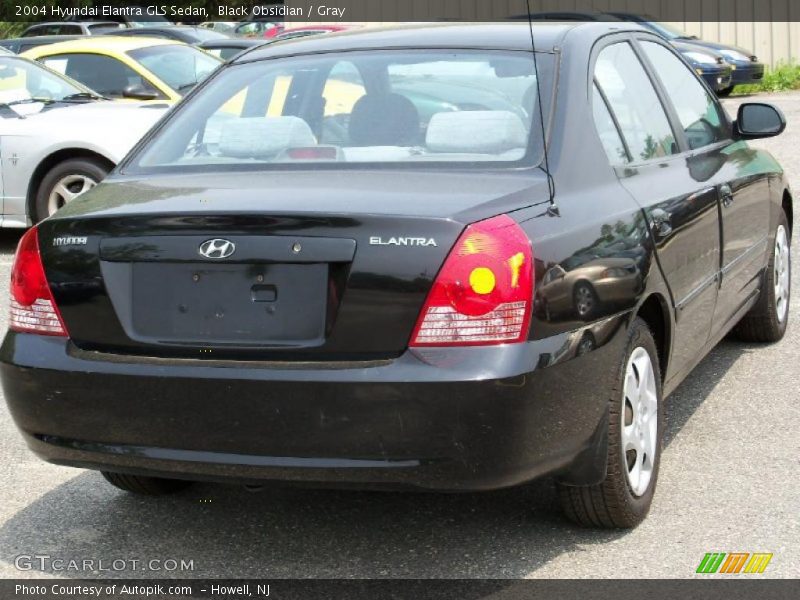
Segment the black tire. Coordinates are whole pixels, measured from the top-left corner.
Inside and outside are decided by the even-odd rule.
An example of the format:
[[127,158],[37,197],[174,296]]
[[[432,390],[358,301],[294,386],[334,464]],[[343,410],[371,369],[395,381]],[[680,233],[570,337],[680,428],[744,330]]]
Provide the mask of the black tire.
[[[786,267],[788,271],[789,290],[786,300],[787,307],[783,320],[779,318],[775,292],[776,274],[775,266],[776,258],[776,248],[775,239],[773,236],[770,256],[764,278],[764,284],[757,302],[735,327],[734,336],[743,341],[766,343],[776,342],[782,339],[785,333],[789,318],[788,304],[790,300],[791,266],[790,253],[787,257]],[[789,245],[791,245],[791,235],[785,213],[782,211],[775,234],[776,238],[781,227],[783,227],[787,237]]]
[[193,482],[182,480],[168,479],[145,476],[132,475],[120,473],[103,471],[102,474],[107,481],[116,487],[124,491],[140,495],[157,496],[170,494],[178,492],[190,486]]
[[592,285],[585,281],[578,281],[573,288],[573,304],[575,313],[581,320],[588,320],[596,313],[599,303],[599,299]]
[[[658,353],[650,330],[643,320],[636,318],[629,331],[626,347],[619,364],[609,403],[609,413],[607,471],[605,479],[597,485],[583,486],[574,486],[556,482],[560,502],[565,515],[574,522],[584,527],[605,528],[631,528],[641,523],[649,512],[656,486],[660,462],[664,428],[664,414]],[[624,381],[629,360],[634,352],[640,348],[649,355],[655,387],[655,395],[657,403],[657,418],[655,440],[655,458],[652,463],[652,469],[646,489],[639,495],[635,494],[628,479],[628,464],[622,449],[622,427],[626,401],[624,397]]]
[[719,90],[715,92],[717,96],[722,98],[726,98],[730,96],[734,88],[734,86],[730,86],[730,87]]
[[50,216],[52,212],[49,207],[49,198],[57,184],[66,178],[71,176],[88,178],[96,184],[103,180],[111,169],[111,165],[95,159],[83,158],[78,158],[63,161],[51,168],[42,180],[35,195],[32,218],[36,223]]

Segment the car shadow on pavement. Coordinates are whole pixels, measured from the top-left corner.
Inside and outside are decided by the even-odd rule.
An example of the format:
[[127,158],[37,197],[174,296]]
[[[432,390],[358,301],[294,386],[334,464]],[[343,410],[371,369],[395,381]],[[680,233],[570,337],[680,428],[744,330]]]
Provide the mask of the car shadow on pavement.
[[[253,494],[238,486],[199,484],[180,494],[159,499],[135,497],[113,489],[97,473],[76,471],[77,475],[18,511],[0,530],[0,560],[12,565],[18,555],[45,554],[54,558],[103,560],[107,569],[115,559],[143,561],[135,566],[128,562],[123,569],[98,572],[57,571],[34,564],[33,570],[69,577],[306,577],[323,578],[372,577],[519,578],[535,575],[537,569],[565,553],[580,551],[587,545],[603,544],[636,532],[587,530],[573,526],[559,514],[554,487],[548,479],[515,489],[471,494],[402,493],[272,488]],[[667,406],[666,444],[672,442],[739,356],[755,346],[726,341],[713,351],[676,391]],[[193,561],[191,571],[142,570],[151,559]]]

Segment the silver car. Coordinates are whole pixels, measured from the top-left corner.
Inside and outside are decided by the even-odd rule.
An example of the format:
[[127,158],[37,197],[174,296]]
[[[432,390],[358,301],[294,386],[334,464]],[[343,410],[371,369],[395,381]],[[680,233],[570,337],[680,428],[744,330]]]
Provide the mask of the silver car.
[[0,55],[0,189],[2,193],[1,227],[26,227],[51,215],[63,205],[98,183],[167,110],[167,105],[116,103],[107,101],[92,90],[37,63],[21,57]]

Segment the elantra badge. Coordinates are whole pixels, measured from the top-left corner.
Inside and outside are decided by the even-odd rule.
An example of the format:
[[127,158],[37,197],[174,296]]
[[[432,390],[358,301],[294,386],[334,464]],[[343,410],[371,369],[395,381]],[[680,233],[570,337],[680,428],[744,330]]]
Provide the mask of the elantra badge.
[[432,238],[406,237],[392,237],[386,240],[380,237],[370,237],[369,241],[370,245],[395,246],[420,246],[425,247],[430,246],[437,247],[436,241]]
[[235,251],[235,244],[229,240],[223,239],[211,239],[202,243],[199,247],[198,251],[201,256],[212,259],[223,259],[231,256]]

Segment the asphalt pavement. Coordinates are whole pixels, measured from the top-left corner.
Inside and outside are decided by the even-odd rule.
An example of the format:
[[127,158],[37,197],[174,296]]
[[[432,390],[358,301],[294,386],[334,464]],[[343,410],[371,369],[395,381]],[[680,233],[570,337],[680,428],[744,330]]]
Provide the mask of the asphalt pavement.
[[[788,332],[782,343],[764,346],[724,340],[699,366],[668,400],[665,450],[654,504],[649,518],[634,531],[598,531],[575,528],[559,514],[553,486],[548,480],[501,492],[452,495],[440,494],[274,489],[255,493],[236,486],[199,484],[177,496],[158,499],[139,498],[117,491],[94,472],[44,464],[27,450],[12,423],[4,402],[0,397],[0,578],[35,577],[377,577],[514,578],[579,577],[691,577],[706,552],[766,552],[775,554],[762,577],[800,577],[800,301],[793,302]],[[783,109],[789,124],[784,136],[756,143],[774,153],[790,175],[796,195],[800,190],[800,92],[758,97],[759,101],[772,101]],[[18,232],[0,230],[0,299],[8,298],[9,271]],[[52,559],[94,560],[86,571],[55,569]],[[6,300],[0,300],[0,330],[7,325]],[[735,111],[736,100],[727,100],[726,107]],[[797,268],[793,288],[799,292]]]

